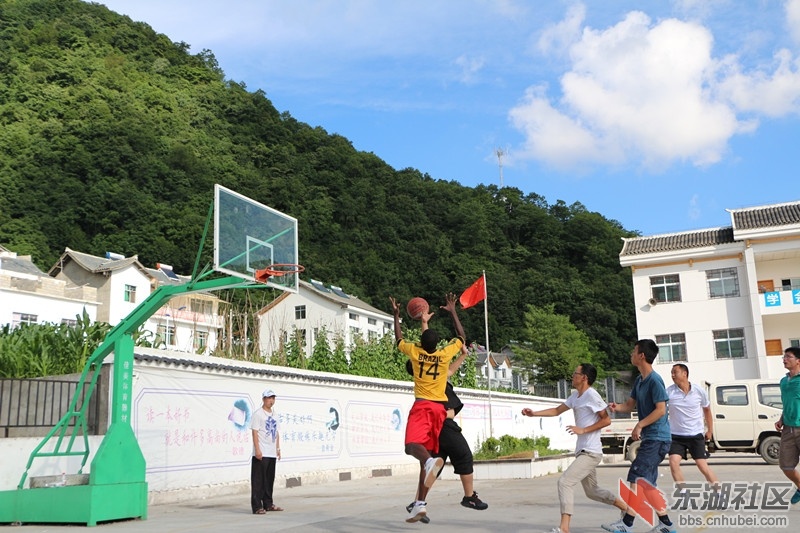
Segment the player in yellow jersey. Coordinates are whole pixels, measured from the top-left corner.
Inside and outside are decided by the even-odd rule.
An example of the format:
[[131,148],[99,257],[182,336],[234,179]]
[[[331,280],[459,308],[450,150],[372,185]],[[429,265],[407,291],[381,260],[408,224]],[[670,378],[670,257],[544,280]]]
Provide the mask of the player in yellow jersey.
[[449,363],[460,352],[464,342],[465,335],[456,311],[456,296],[451,293],[446,296],[446,305],[440,307],[451,314],[457,337],[438,350],[439,336],[435,331],[427,327],[428,322],[433,315],[429,310],[421,315],[423,332],[419,344],[403,341],[399,315],[401,307],[394,298],[390,297],[394,315],[394,328],[398,349],[408,357],[413,367],[415,401],[408,415],[405,438],[405,453],[413,456],[420,461],[420,477],[418,485],[418,500],[414,503],[406,522],[416,522],[427,514],[425,500],[428,490],[433,484],[444,462],[442,458],[435,458],[431,455],[438,452],[440,432],[446,417],[446,387]]

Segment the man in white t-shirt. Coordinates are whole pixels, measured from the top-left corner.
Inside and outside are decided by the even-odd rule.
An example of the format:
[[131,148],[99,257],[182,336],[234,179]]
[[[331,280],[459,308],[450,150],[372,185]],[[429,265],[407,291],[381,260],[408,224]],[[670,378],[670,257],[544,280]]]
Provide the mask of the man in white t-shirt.
[[552,529],[552,533],[569,533],[570,520],[574,510],[574,487],[579,481],[582,485],[585,493],[590,499],[615,506],[623,511],[627,508],[626,504],[612,492],[597,486],[596,466],[602,461],[602,449],[600,430],[609,425],[611,421],[606,410],[607,405],[592,386],[597,376],[597,369],[587,362],[577,366],[572,376],[572,385],[575,389],[566,401],[554,408],[537,411],[527,408],[522,409],[522,415],[546,417],[557,416],[570,409],[574,409],[575,425],[567,425],[567,431],[577,436],[576,457],[558,481],[558,490],[561,514],[560,526]]
[[718,480],[708,464],[707,459],[708,455],[705,443],[711,440],[713,426],[713,422],[708,395],[703,388],[689,382],[689,371],[686,365],[679,363],[672,366],[671,376],[674,383],[666,389],[669,398],[668,405],[670,431],[672,435],[672,442],[669,452],[669,465],[674,482],[679,485],[685,481],[680,466],[681,460],[687,458],[687,452],[690,453],[696,465],[707,481],[713,487],[718,487]]
[[262,406],[253,413],[250,427],[252,432],[253,446],[253,455],[251,463],[251,505],[253,514],[264,514],[268,511],[284,511],[273,503],[273,491],[276,467],[276,461],[281,458],[280,440],[277,416],[273,409],[276,398],[275,391],[268,389],[262,392]]

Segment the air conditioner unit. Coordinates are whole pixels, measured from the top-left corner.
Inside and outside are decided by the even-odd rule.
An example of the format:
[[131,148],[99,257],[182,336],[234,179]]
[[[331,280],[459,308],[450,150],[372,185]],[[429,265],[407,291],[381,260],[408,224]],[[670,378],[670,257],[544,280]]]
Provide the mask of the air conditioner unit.
[[651,298],[648,300],[648,304],[651,306],[655,306],[658,303],[656,299],[655,298]]

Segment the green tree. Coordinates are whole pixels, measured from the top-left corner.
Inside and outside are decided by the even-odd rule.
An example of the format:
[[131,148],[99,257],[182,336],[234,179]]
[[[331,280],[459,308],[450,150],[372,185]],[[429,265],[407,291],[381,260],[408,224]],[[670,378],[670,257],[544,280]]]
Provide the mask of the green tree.
[[543,308],[530,306],[525,314],[524,342],[513,347],[518,354],[516,362],[527,372],[528,377],[543,381],[554,381],[567,378],[578,364],[585,362],[593,363],[597,356],[596,350],[588,336],[571,323],[568,316],[556,314],[551,305]]
[[307,361],[304,348],[304,342],[297,330],[290,337],[284,348],[285,358],[285,365],[289,367],[302,369],[307,367]]

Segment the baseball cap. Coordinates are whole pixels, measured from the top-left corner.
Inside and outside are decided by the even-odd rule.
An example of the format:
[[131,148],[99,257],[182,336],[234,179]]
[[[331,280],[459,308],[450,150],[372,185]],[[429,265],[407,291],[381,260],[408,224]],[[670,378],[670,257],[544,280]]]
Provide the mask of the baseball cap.
[[276,395],[275,392],[271,389],[265,389],[262,394],[262,398],[273,397],[277,396]]

